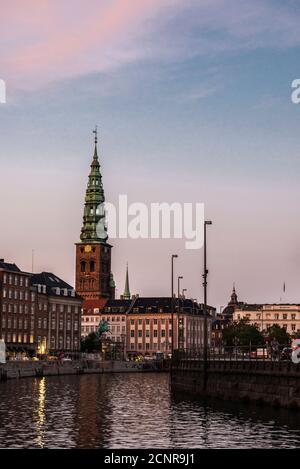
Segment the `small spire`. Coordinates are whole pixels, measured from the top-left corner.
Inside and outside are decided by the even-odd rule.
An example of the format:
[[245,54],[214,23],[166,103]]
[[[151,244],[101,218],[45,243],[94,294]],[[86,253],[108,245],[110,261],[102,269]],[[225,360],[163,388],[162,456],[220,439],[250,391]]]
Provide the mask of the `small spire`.
[[131,295],[129,285],[129,280],[128,267],[128,263],[127,261],[126,268],[126,274],[125,287],[123,295],[124,300],[125,299],[130,299],[131,297]]
[[94,159],[97,159],[98,158],[97,151],[98,135],[98,128],[96,124],[94,131],[93,129],[93,132],[95,137],[94,138],[95,147],[94,152]]
[[97,124],[95,127],[95,131],[94,129],[93,132],[95,135],[95,145],[97,145],[98,141],[98,133]]
[[233,288],[230,301],[229,304],[230,305],[236,305],[238,301],[237,301],[238,299],[235,288],[235,282],[233,282]]

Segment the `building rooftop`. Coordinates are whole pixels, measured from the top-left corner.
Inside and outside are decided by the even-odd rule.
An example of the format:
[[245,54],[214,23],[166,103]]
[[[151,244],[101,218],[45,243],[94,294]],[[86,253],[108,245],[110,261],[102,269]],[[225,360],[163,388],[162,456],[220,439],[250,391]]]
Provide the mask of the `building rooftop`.
[[56,275],[50,272],[44,272],[40,273],[31,275],[31,285],[38,287],[42,286],[46,287],[39,292],[41,293],[47,293],[48,295],[71,296],[79,298],[79,297],[75,292],[74,288]]
[[21,272],[21,271],[16,264],[8,263],[4,261],[5,260],[1,258],[0,261],[0,269],[7,270],[5,271],[17,272]]

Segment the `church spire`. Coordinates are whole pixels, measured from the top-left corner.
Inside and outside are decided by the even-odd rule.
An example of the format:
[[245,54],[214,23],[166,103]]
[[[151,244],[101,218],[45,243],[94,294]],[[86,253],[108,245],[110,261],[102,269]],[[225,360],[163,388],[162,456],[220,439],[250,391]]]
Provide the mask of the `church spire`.
[[125,287],[123,295],[123,299],[130,299],[131,297],[129,285],[129,279],[128,268],[128,264],[127,262],[126,270],[126,274]]
[[105,242],[108,238],[106,225],[105,222],[105,216],[104,205],[105,199],[102,181],[102,176],[100,170],[100,166],[97,149],[98,136],[97,125],[93,132],[95,136],[94,144],[95,143],[94,153],[86,191],[84,212],[83,219],[83,224],[80,237],[82,242]]
[[229,304],[230,305],[237,305],[238,301],[238,299],[235,288],[235,283],[233,283],[233,288],[230,301]]

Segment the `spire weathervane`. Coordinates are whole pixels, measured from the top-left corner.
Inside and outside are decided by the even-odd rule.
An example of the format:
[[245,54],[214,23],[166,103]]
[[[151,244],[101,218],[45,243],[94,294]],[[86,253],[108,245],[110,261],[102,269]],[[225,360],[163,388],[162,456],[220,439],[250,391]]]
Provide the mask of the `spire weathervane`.
[[97,145],[98,139],[98,129],[96,124],[95,129],[94,131],[93,129],[93,133],[95,134],[95,145]]

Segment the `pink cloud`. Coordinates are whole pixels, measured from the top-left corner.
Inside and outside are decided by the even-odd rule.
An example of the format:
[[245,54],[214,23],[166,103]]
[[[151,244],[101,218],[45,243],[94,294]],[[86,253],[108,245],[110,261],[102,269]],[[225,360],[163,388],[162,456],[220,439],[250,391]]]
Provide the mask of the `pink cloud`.
[[43,0],[38,2],[31,0],[14,0],[2,9],[1,15],[4,26],[2,34],[7,47],[2,51],[1,68],[13,82],[25,85],[32,81],[36,83],[84,73],[91,71],[104,69],[116,63],[131,60],[139,56],[139,46],[136,38],[143,23],[154,16],[162,8],[178,2],[174,0],[119,0],[98,2],[93,0],[88,3],[81,1],[72,2]]
[[33,87],[52,81],[84,74],[95,71],[101,71],[143,58],[155,58],[163,61],[185,59],[199,55],[221,53],[259,47],[287,47],[300,44],[300,36],[297,16],[288,5],[276,6],[269,0],[201,0],[90,0],[86,3],[82,0],[11,0],[1,5],[0,56],[0,70],[1,78],[5,78],[10,86]]

